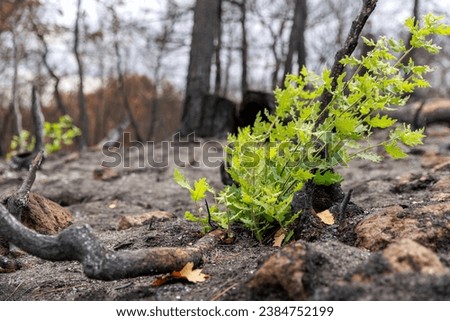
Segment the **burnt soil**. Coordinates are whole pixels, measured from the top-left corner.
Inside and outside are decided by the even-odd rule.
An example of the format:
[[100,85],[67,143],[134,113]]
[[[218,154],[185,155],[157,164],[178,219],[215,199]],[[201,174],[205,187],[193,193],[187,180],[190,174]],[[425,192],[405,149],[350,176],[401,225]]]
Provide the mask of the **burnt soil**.
[[[106,247],[119,251],[165,246],[188,246],[201,237],[201,229],[197,224],[184,220],[184,211],[194,209],[187,192],[174,183],[172,154],[168,153],[170,166],[162,168],[154,168],[145,163],[145,167],[139,166],[143,156],[132,150],[124,156],[122,163],[129,162],[131,166],[124,168],[121,164],[114,169],[119,177],[103,180],[95,178],[94,171],[101,169],[101,160],[107,160],[100,150],[89,150],[81,153],[63,153],[51,155],[42,166],[32,190],[41,194],[67,208],[73,215],[76,224],[89,224]],[[210,277],[204,282],[195,284],[181,281],[173,282],[157,287],[152,286],[155,275],[115,281],[104,281],[92,280],[85,277],[79,262],[50,262],[19,252],[19,261],[25,266],[19,271],[0,274],[0,300],[235,300],[258,299],[289,299],[282,289],[273,288],[271,293],[249,293],[245,286],[266,260],[281,249],[272,246],[271,242],[260,243],[244,230],[236,226],[234,232],[236,239],[230,244],[221,244],[205,255],[202,270]],[[450,131],[446,126],[435,126],[428,129],[425,144],[410,151],[407,159],[394,161],[389,158],[379,164],[362,161],[353,162],[350,168],[336,169],[346,177],[341,189],[345,192],[353,188],[352,201],[364,209],[364,217],[380,209],[395,205],[407,208],[418,204],[427,205],[435,193],[430,187],[439,180],[439,175],[449,175],[445,172],[429,174],[431,167],[450,159],[449,141]],[[357,288],[349,284],[326,284],[327,275],[309,275],[304,281],[305,287],[312,284],[317,287],[306,299],[415,299],[405,294],[382,293],[389,283],[395,280],[406,293],[423,286],[424,282],[435,286],[437,293],[428,293],[428,298],[450,299],[447,292],[438,288],[446,280],[448,286],[449,275],[428,281],[429,276],[413,279],[397,277],[387,274],[370,283],[360,283]],[[349,235],[339,235],[340,244],[326,239],[308,240],[309,251],[307,255],[314,256],[316,246],[323,244],[319,256],[329,252],[335,274],[344,280],[349,268],[358,269],[358,263],[371,255],[370,251],[363,249],[354,250],[354,237],[349,230]],[[171,212],[176,218],[121,230],[117,229],[119,220],[122,215],[140,214],[159,210]],[[223,188],[218,167],[188,165],[181,171],[191,180],[205,176],[216,189]],[[25,173],[10,171],[4,159],[0,164],[0,192],[19,186]],[[449,244],[440,247],[439,256],[442,263],[448,268],[450,264]],[[354,251],[347,256],[333,257],[337,247],[342,251]],[[412,176],[406,185],[399,184],[400,177]],[[162,149],[157,149],[157,158],[163,159],[166,154]],[[196,160],[201,159],[201,154],[196,154]],[[377,256],[372,255],[371,261],[375,261]],[[318,260],[312,257],[309,264]],[[386,133],[377,133],[381,138]],[[305,266],[310,269],[317,267]]]

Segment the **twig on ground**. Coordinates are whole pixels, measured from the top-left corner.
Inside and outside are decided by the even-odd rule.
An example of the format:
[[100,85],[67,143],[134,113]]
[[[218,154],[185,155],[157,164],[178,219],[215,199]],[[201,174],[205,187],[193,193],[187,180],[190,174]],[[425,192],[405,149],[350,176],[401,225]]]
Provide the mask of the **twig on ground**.
[[14,290],[5,300],[5,301],[9,301],[14,295],[22,285],[25,281],[25,280],[20,283],[19,284]]

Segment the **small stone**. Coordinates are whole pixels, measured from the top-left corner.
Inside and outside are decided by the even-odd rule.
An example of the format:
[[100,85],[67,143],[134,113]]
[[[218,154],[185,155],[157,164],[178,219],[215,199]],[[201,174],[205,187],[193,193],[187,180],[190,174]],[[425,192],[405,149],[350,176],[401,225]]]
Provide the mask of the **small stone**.
[[271,256],[254,275],[247,285],[249,289],[254,292],[259,292],[270,291],[270,289],[281,287],[288,295],[290,300],[304,300],[307,296],[306,290],[304,289],[302,279],[304,271],[304,263],[303,259],[306,253],[306,249],[304,245],[299,243],[295,243],[286,247],[281,251]]
[[128,229],[132,227],[140,226],[148,224],[155,220],[159,221],[163,221],[168,220],[174,218],[174,216],[172,213],[164,211],[154,211],[136,215],[127,215],[121,216],[118,226],[118,230]]
[[441,202],[436,204],[432,204],[415,208],[405,209],[397,205],[384,208],[366,217],[355,226],[356,240],[355,245],[372,251],[382,250],[390,244],[405,238],[413,240],[431,249],[435,250],[446,246],[448,238],[450,237],[450,202]]
[[119,172],[111,168],[105,167],[102,168],[93,170],[93,178],[96,180],[108,181],[116,179],[120,177],[120,176]]
[[390,245],[383,251],[382,255],[389,263],[393,271],[399,273],[409,273],[418,272],[430,275],[442,275],[449,272],[447,268],[442,264],[438,256],[431,250],[410,239],[403,239]]

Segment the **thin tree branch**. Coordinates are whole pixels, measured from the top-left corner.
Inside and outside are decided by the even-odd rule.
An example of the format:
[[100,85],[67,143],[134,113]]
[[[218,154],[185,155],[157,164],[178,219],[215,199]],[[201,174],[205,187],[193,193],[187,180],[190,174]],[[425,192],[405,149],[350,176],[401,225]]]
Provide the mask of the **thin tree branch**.
[[[47,71],[51,77],[55,81],[53,93],[54,97],[56,101],[56,104],[62,115],[68,114],[67,109],[63,101],[61,94],[59,90],[59,85],[61,80],[59,76],[57,76],[55,72],[49,63],[48,58],[49,50],[47,42],[43,33],[40,31],[38,26],[35,21],[32,21],[33,28],[37,37],[41,43],[43,48],[43,52],[41,54],[41,58],[44,65]],[[80,139],[78,135],[76,139]]]

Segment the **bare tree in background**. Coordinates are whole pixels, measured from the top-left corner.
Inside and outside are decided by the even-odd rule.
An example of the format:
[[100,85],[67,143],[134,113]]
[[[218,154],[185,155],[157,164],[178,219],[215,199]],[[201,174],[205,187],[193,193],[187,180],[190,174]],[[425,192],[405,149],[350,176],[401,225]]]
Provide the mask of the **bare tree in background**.
[[77,0],[77,7],[75,23],[74,30],[74,36],[73,51],[76,59],[78,70],[78,77],[79,81],[78,90],[78,96],[79,118],[82,134],[81,139],[77,142],[80,144],[80,148],[83,148],[89,145],[90,141],[89,128],[89,124],[84,93],[84,70],[79,47],[80,41],[80,25],[82,10],[81,8],[82,0]]
[[114,49],[116,60],[116,68],[118,80],[118,86],[122,100],[122,103],[125,110],[128,118],[138,141],[143,141],[143,138],[140,134],[138,126],[131,110],[130,104],[129,102],[127,88],[125,87],[124,74],[122,67],[123,63],[122,60],[120,44],[119,37],[120,25],[120,21],[115,9],[113,5],[108,7],[109,10],[112,16],[112,31],[114,39],[113,41]]
[[45,33],[49,31],[44,26],[33,21],[33,28],[37,37],[41,44],[42,48],[41,57],[43,65],[54,82],[53,89],[53,94],[57,107],[62,115],[68,114],[67,108],[64,102],[59,88],[60,86],[61,79],[56,73],[54,69],[51,65],[48,57],[49,53],[48,43],[45,37]]
[[[251,4],[249,10],[256,15],[261,25],[268,30],[271,39],[270,42],[270,50],[273,56],[274,61],[274,65],[271,77],[271,87],[272,89],[278,86],[280,78],[280,69],[286,57],[286,52],[287,42],[284,36],[286,30],[286,26],[291,19],[292,21],[292,9],[291,2],[282,1],[276,8],[271,12],[269,16],[265,15],[261,12],[261,8],[256,5],[262,1],[255,0],[249,3]],[[296,38],[295,42],[297,42]]]
[[241,21],[242,39],[241,47],[242,53],[242,68],[241,81],[241,85],[242,97],[248,90],[248,48],[247,31],[246,27],[247,19],[247,14],[246,1],[242,0],[239,6],[241,10],[241,16],[240,23]]
[[[11,120],[11,116],[14,116],[14,121],[13,132],[18,135],[22,129],[22,116],[19,108],[17,91],[18,83],[19,50],[17,40],[17,28],[23,14],[25,0],[21,0],[13,3],[9,2],[0,2],[0,33],[10,34],[12,46],[12,54],[7,53],[6,56],[12,56],[12,63],[13,73],[11,81],[10,98],[9,97],[8,111],[6,115],[2,120],[0,131],[1,137],[5,136],[8,124]],[[0,152],[3,154],[3,148],[0,148]]]
[[180,14],[177,4],[174,0],[168,0],[166,3],[166,10],[162,30],[156,37],[156,39],[153,39],[157,47],[156,54],[156,61],[153,70],[152,92],[153,90],[152,101],[150,106],[149,121],[150,127],[147,136],[150,140],[155,138],[155,134],[159,128],[158,127],[160,123],[158,120],[159,104],[159,96],[162,79],[161,70],[163,66],[163,59],[167,52],[169,42],[173,36],[174,32],[174,27]]
[[13,24],[11,31],[12,38],[13,52],[13,74],[11,88],[11,92],[10,109],[13,113],[15,118],[15,126],[16,134],[18,135],[22,132],[23,128],[22,123],[22,117],[19,105],[18,98],[18,70],[20,57],[19,56],[19,52],[17,40],[17,33],[16,26],[20,17],[17,17]]
[[305,33],[306,28],[307,12],[307,0],[296,0],[294,12],[293,23],[290,36],[289,43],[288,52],[286,56],[285,64],[284,69],[284,75],[292,73],[293,69],[293,59],[295,52],[297,55],[297,61],[300,70],[306,63]]
[[22,121],[22,116],[19,105],[18,82],[19,81],[18,74],[20,61],[24,58],[24,46],[20,40],[20,35],[23,34],[24,27],[23,25],[26,20],[26,10],[33,5],[34,1],[29,1],[30,3],[24,0],[11,3],[5,2],[2,6],[2,26],[3,31],[8,31],[11,37],[12,55],[12,66],[13,72],[11,82],[11,88],[9,110],[14,114],[14,120],[15,132],[18,136],[22,132],[23,128]]
[[[240,14],[241,11],[239,2],[226,0],[228,1],[223,1],[223,9],[222,7],[220,34],[221,38],[216,47],[216,56],[220,54],[218,51],[225,52],[223,62],[220,58],[221,74],[220,75],[221,90],[219,94],[225,97],[229,95],[231,90],[233,76],[232,67],[236,62],[233,58],[236,56],[237,51],[240,57],[242,53],[241,46],[241,34],[235,31],[241,29]],[[217,85],[215,91],[217,94]]]
[[[414,0],[412,15],[416,20],[420,18],[419,16],[420,4],[420,0]],[[405,59],[405,61],[407,61],[411,58],[414,60],[412,61],[416,61],[416,60],[414,56],[415,51],[413,49],[413,51],[409,53],[409,54]],[[410,47],[411,46],[410,43],[412,39],[412,35],[410,34],[406,42],[406,46]]]
[[187,81],[184,108],[181,127],[180,131],[182,135],[187,135],[193,132],[199,131],[204,125],[203,115],[205,106],[204,101],[206,95],[209,94],[210,88],[211,64],[214,53],[214,42],[220,22],[219,11],[221,4],[221,0],[197,0],[194,12],[194,20]]

